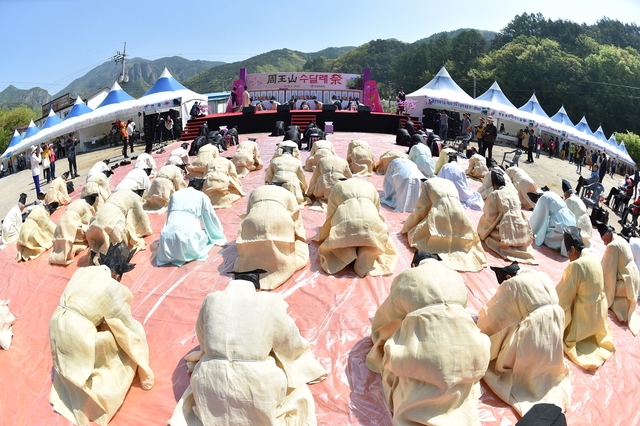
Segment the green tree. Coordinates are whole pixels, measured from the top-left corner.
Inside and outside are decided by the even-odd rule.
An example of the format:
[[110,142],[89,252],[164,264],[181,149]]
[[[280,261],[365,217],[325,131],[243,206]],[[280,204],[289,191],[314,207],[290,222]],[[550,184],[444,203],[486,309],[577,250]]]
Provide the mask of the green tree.
[[5,151],[16,128],[28,125],[31,119],[35,119],[39,117],[38,113],[27,106],[22,105],[12,109],[0,109],[0,153]]
[[635,133],[628,131],[624,133],[620,132],[615,132],[615,137],[619,144],[624,140],[625,147],[633,161],[640,165],[640,136]]

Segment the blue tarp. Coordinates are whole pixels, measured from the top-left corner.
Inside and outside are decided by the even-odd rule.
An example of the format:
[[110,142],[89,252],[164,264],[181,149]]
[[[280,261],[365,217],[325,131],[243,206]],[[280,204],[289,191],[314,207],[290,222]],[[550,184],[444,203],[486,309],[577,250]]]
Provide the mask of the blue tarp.
[[536,96],[534,92],[529,101],[519,108],[519,110],[547,118],[549,118],[548,114],[545,112],[539,103]]
[[515,109],[516,107],[509,100],[504,94],[497,82],[495,80],[491,87],[483,94],[476,98],[476,100],[481,100],[508,106]]
[[179,83],[169,72],[166,67],[155,83],[142,97],[149,95],[162,92],[169,92],[181,90],[187,90],[184,86]]
[[116,104],[120,103],[124,101],[134,100],[134,98],[127,93],[121,88],[117,82],[115,82],[107,96],[105,98],[96,109],[98,109],[107,105]]

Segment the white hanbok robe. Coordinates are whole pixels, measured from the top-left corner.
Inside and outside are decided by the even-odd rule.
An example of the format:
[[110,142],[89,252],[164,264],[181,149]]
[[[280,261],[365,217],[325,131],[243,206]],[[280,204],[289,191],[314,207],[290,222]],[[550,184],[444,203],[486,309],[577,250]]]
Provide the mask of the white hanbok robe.
[[109,166],[103,161],[100,161],[96,163],[92,167],[87,174],[87,178],[86,181],[88,182],[90,178],[98,173],[103,173],[111,170]]
[[150,177],[155,177],[157,173],[157,166],[156,162],[150,154],[146,153],[141,153],[138,157],[134,165],[134,169],[143,169],[148,168],[152,169]]
[[592,236],[593,228],[586,206],[582,200],[575,194],[573,194],[565,200],[565,203],[569,209],[574,215],[576,219],[576,226],[580,229],[580,233],[586,246],[589,246],[589,240]]
[[415,163],[420,171],[425,177],[430,178],[435,176],[435,162],[431,154],[431,149],[424,144],[419,143],[410,148],[409,155],[408,159]]
[[484,375],[489,363],[490,347],[489,337],[481,333],[466,309],[468,294],[461,275],[434,260],[426,260],[417,267],[403,271],[393,280],[389,295],[376,312],[372,324],[372,333],[373,346],[366,358],[367,367],[372,371],[382,375],[382,384],[386,403],[393,416],[393,425],[480,425],[478,403],[481,393],[479,381]]
[[194,260],[206,261],[208,253],[214,245],[225,245],[226,241],[221,224],[214,210],[208,197],[203,193],[190,187],[174,193],[171,197],[168,209],[166,222],[160,234],[156,261],[159,267],[170,263],[179,266]]
[[182,147],[178,147],[171,152],[166,164],[167,165],[171,164],[172,165],[179,166],[186,165],[186,166],[190,165],[190,161],[188,151]]
[[294,321],[287,313],[287,305],[277,293],[257,292],[250,281],[234,280],[224,290],[207,295],[200,310],[196,324],[196,333],[201,349],[187,355],[186,359],[189,363],[196,362],[189,386],[180,400],[169,422],[170,426],[255,426],[316,425],[314,400],[307,384],[321,382],[326,376],[326,371],[314,357],[308,343],[301,335]]
[[144,189],[144,195],[150,190],[151,184],[149,177],[145,171],[141,169],[131,169],[123,179],[118,185],[114,191],[117,192],[123,189],[138,190]]
[[407,159],[401,158],[395,158],[389,165],[385,174],[383,182],[384,194],[380,202],[394,208],[394,212],[412,212],[420,195],[420,191],[422,180],[426,178],[420,171],[415,163]]
[[17,240],[20,232],[20,230],[23,224],[22,219],[22,212],[19,207],[20,206],[16,205],[9,210],[2,223],[2,244],[5,245],[13,242]]
[[470,189],[468,183],[464,170],[460,164],[456,161],[445,164],[438,173],[438,177],[446,179],[453,182],[458,192],[461,204],[465,207],[475,210],[482,210],[484,203],[479,193]]
[[498,288],[494,295],[480,311],[477,323],[481,331],[491,338],[491,361],[483,380],[501,399],[509,404],[522,416],[536,403],[553,403],[566,412],[570,404],[571,385],[568,364],[564,358],[563,345],[563,337],[565,317],[554,286],[547,274],[529,269],[521,269],[516,276],[504,281]]
[[553,249],[560,249],[563,256],[567,257],[566,251],[563,240],[564,231],[564,227],[569,226],[576,226],[576,219],[572,212],[568,209],[566,204],[560,196],[553,192],[548,191],[543,193],[537,202],[530,218],[530,222],[532,230],[535,236],[534,243],[538,246],[543,244]]
[[489,171],[487,167],[485,157],[479,154],[474,154],[469,160],[468,168],[466,171],[467,176],[478,179],[482,179]]

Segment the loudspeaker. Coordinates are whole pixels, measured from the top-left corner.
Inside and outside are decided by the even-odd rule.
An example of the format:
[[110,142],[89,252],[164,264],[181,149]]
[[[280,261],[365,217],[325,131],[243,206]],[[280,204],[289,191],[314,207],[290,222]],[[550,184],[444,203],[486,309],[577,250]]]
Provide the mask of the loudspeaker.
[[363,113],[370,113],[371,111],[371,107],[366,105],[358,105],[358,112]]
[[253,106],[249,106],[247,107],[243,107],[242,112],[244,114],[250,114],[255,113],[255,107]]
[[287,103],[283,104],[277,105],[277,111],[290,111],[290,105]]
[[322,109],[322,111],[336,111],[337,108],[335,104],[323,104]]

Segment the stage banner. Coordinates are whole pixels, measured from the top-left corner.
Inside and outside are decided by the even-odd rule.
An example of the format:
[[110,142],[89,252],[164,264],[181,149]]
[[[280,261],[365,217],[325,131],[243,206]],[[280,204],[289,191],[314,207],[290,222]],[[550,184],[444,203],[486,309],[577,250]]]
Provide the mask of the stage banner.
[[243,80],[236,79],[238,80],[234,80],[231,91],[235,90],[237,95],[236,100],[236,105],[232,105],[233,96],[230,96],[227,104],[226,111],[227,113],[234,112],[241,110],[242,100],[242,96],[244,89],[245,84]]
[[383,108],[381,102],[376,81],[370,80],[366,82],[364,89],[363,100],[364,105],[370,106],[372,112],[383,112]]
[[362,75],[358,74],[332,73],[296,72],[282,72],[280,73],[271,73],[247,74],[247,89],[252,91],[292,89],[304,90],[308,91],[313,90],[363,90],[363,82]]

